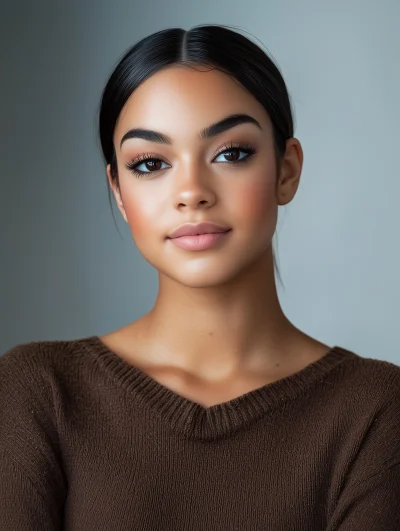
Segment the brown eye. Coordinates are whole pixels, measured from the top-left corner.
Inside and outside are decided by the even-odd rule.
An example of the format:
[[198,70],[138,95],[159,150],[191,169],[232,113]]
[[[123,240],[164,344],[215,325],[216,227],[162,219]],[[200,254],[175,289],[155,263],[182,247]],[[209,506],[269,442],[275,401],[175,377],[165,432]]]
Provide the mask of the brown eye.
[[147,169],[157,171],[161,169],[162,161],[158,159],[149,159],[144,163]]
[[232,150],[224,152],[224,157],[229,161],[235,161],[239,160],[240,155],[239,154],[240,150],[238,149],[232,149]]
[[[255,152],[255,148],[251,146],[229,146],[216,157],[215,161],[218,162],[232,163],[234,166],[236,162],[237,163],[243,163],[247,161]],[[221,156],[223,159],[218,160]]]
[[[143,177],[152,173],[155,173],[160,170],[166,168],[162,168],[162,164],[166,164],[161,159],[147,155],[144,156],[125,165],[132,173],[138,177]],[[142,167],[142,170],[138,169],[138,168]]]

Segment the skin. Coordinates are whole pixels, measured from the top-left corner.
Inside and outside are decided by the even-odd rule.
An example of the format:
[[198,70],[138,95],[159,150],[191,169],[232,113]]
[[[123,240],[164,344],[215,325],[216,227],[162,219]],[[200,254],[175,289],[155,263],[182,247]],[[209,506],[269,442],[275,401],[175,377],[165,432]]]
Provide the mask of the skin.
[[[138,320],[100,338],[115,352],[172,390],[206,407],[229,400],[256,388],[294,373],[326,354],[329,347],[301,332],[285,316],[278,300],[273,267],[272,240],[276,227],[279,206],[290,203],[298,190],[303,161],[302,145],[295,137],[287,140],[286,151],[279,172],[275,164],[272,123],[263,106],[237,81],[216,69],[171,66],[155,74],[136,89],[121,112],[114,133],[120,188],[115,185],[107,165],[107,175],[119,209],[139,250],[147,261],[158,270],[159,290],[153,309]],[[187,251],[177,247],[165,237],[183,223],[209,221],[231,227],[232,232],[219,246],[203,251]],[[261,124],[261,130],[252,124],[241,124],[210,139],[201,140],[198,135],[201,130],[229,115],[242,113],[251,115]],[[217,155],[229,141],[254,145],[256,152],[246,164],[233,166],[224,155]],[[172,137],[172,146],[141,139],[127,139],[120,148],[121,139],[127,131],[136,127],[155,130]],[[125,165],[139,155],[148,153],[164,162],[155,168],[143,162],[138,168],[149,173],[138,179]],[[236,151],[233,156],[245,158],[244,152]]]

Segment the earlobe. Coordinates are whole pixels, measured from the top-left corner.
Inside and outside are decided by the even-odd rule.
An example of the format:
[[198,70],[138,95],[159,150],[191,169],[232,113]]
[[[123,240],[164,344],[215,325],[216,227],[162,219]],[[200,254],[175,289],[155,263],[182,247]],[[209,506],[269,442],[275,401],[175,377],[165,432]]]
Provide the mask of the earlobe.
[[106,171],[107,177],[109,184],[110,188],[114,191],[113,178],[112,180],[111,171],[111,166],[109,163],[106,167]]
[[289,139],[287,143],[287,147],[285,155],[282,161],[277,189],[277,201],[278,205],[286,205],[293,199],[298,189],[302,168],[303,156],[301,146],[297,139]]
[[278,185],[277,192],[277,199],[278,205],[285,205],[292,201],[297,192],[299,184],[300,178],[300,173],[297,171],[291,171],[285,176],[281,180]]
[[290,190],[288,192],[287,185],[286,187],[284,183],[279,183],[277,191],[277,203],[279,206],[283,206],[287,204],[292,200],[294,194],[288,193]]
[[120,193],[112,178],[111,173],[111,168],[109,163],[106,168],[106,172],[110,187],[114,195],[118,208],[120,211],[125,221],[128,222],[127,217],[125,211]]

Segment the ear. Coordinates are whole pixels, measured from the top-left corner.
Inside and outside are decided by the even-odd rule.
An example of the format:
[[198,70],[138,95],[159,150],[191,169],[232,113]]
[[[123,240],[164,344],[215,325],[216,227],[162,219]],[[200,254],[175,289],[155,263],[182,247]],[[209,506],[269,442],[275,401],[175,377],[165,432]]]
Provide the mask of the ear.
[[126,222],[128,222],[125,210],[123,204],[121,194],[115,182],[112,177],[111,172],[111,167],[109,163],[106,168],[106,172],[109,183],[115,197],[116,201],[116,202],[121,213]]
[[293,199],[298,189],[303,163],[303,152],[300,142],[295,138],[289,138],[286,143],[286,152],[281,162],[281,166],[279,174],[279,178],[277,186],[277,199],[278,205],[286,205]]

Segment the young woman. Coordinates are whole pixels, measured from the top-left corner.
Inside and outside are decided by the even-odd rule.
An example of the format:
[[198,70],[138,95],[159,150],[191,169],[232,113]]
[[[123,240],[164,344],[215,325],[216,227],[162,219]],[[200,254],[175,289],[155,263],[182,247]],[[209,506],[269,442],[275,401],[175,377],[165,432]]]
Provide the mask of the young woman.
[[153,530],[392,531],[400,529],[400,368],[388,362],[365,358],[338,346],[329,347],[301,331],[284,315],[277,296],[272,242],[279,207],[292,201],[299,185],[303,159],[301,144],[294,136],[291,107],[285,83],[276,65],[253,41],[224,26],[199,26],[189,30],[163,29],[139,42],[124,54],[105,86],[100,107],[100,135],[110,190],[140,252],[159,273],[159,291],[153,309],[135,322],[102,336],[60,341],[40,341],[15,346],[0,359],[0,528],[14,531],[63,529],[73,531]]

